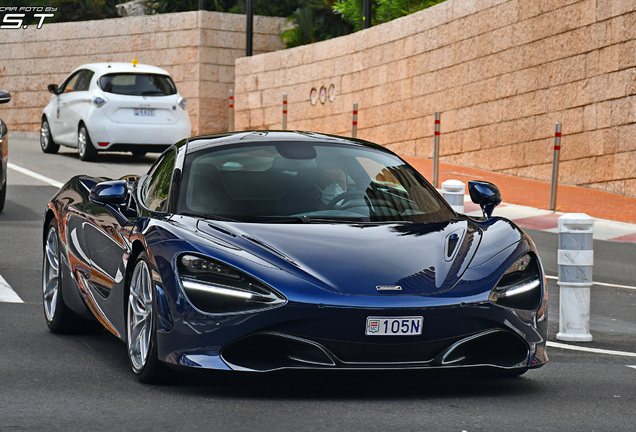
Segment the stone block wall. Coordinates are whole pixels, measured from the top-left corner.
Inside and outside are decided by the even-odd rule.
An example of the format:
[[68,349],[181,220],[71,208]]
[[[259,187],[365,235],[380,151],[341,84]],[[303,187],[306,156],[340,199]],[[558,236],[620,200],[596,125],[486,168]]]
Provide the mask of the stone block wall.
[[[544,180],[550,180],[555,122],[563,123],[560,181],[636,197],[636,0],[449,0],[427,10],[344,37],[284,51],[280,51],[236,60],[236,129],[279,129],[282,125],[282,94],[288,94],[288,129],[310,130],[351,136],[352,103],[359,102],[358,137],[382,144],[406,156],[433,157],[434,111],[441,111],[441,161]],[[310,89],[328,87],[335,84],[336,100],[310,104]]]
[[[3,30],[0,42],[0,88],[12,92],[12,103],[0,106],[0,116],[13,131],[39,131],[42,110],[51,98],[46,86],[51,83],[60,84],[71,71],[82,64],[97,62],[130,62],[135,57],[139,62],[163,68],[171,74],[180,93],[187,101],[194,134],[221,132],[228,129],[228,92],[234,83],[234,64],[236,59],[245,55],[245,15],[201,11],[70,23],[46,24],[39,30],[32,26],[22,30]],[[282,49],[279,35],[285,19],[257,16],[254,20],[254,54]]]

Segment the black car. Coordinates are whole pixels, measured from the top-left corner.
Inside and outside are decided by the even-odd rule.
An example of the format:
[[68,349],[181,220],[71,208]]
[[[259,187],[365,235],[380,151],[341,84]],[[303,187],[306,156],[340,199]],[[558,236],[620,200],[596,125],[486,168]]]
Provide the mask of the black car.
[[[5,202],[6,194],[7,172],[8,154],[8,129],[5,123],[0,118],[0,142],[2,150],[2,160],[0,176],[0,212],[3,210]],[[0,104],[11,102],[11,96],[9,92],[0,89]]]

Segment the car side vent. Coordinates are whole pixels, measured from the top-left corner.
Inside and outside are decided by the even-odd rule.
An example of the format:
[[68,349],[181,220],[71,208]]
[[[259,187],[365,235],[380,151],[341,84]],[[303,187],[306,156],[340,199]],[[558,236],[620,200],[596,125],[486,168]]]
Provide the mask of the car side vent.
[[455,233],[454,233],[449,236],[448,241],[447,254],[447,258],[450,258],[453,254],[457,245],[459,239],[459,235]]
[[455,230],[446,236],[446,239],[444,245],[444,257],[447,262],[452,260],[456,254],[459,247],[458,247],[462,242],[465,236],[466,231],[462,228]]

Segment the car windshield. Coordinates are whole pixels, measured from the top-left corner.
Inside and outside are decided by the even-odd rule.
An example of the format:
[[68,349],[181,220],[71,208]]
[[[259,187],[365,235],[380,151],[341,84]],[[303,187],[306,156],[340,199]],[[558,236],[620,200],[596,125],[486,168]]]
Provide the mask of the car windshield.
[[418,172],[395,156],[380,150],[358,146],[327,143],[284,142],[261,144],[221,146],[193,152],[186,157],[177,213],[248,222],[307,223],[316,222],[385,222],[404,221],[422,223],[444,221],[454,217],[454,213],[433,188]]
[[102,76],[99,81],[100,88],[105,92],[123,95],[142,96],[164,96],[176,94],[176,87],[172,80],[169,76],[157,74],[139,73],[114,73]]

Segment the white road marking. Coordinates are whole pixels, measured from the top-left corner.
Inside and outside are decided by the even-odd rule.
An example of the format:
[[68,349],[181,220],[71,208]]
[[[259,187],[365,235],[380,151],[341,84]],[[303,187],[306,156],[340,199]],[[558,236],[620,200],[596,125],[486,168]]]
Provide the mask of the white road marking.
[[[593,281],[592,283],[595,285],[609,287],[627,289],[636,290],[636,287],[632,286],[621,285],[615,284],[606,283]],[[558,276],[554,276],[546,275],[546,278],[549,279],[554,280],[558,280]]]
[[548,341],[546,345],[555,348],[567,349],[572,350],[592,353],[609,355],[620,356],[632,357],[636,357],[636,353],[631,352],[608,350],[595,348],[583,347],[555,342]]
[[11,163],[8,163],[8,167],[16,171],[26,175],[30,177],[48,184],[55,187],[60,188],[64,185],[61,183],[52,179],[39,174]]
[[4,279],[0,274],[0,302],[11,303],[23,303],[23,301],[15,292],[10,286]]
[[630,368],[636,369],[636,365],[625,365]]

